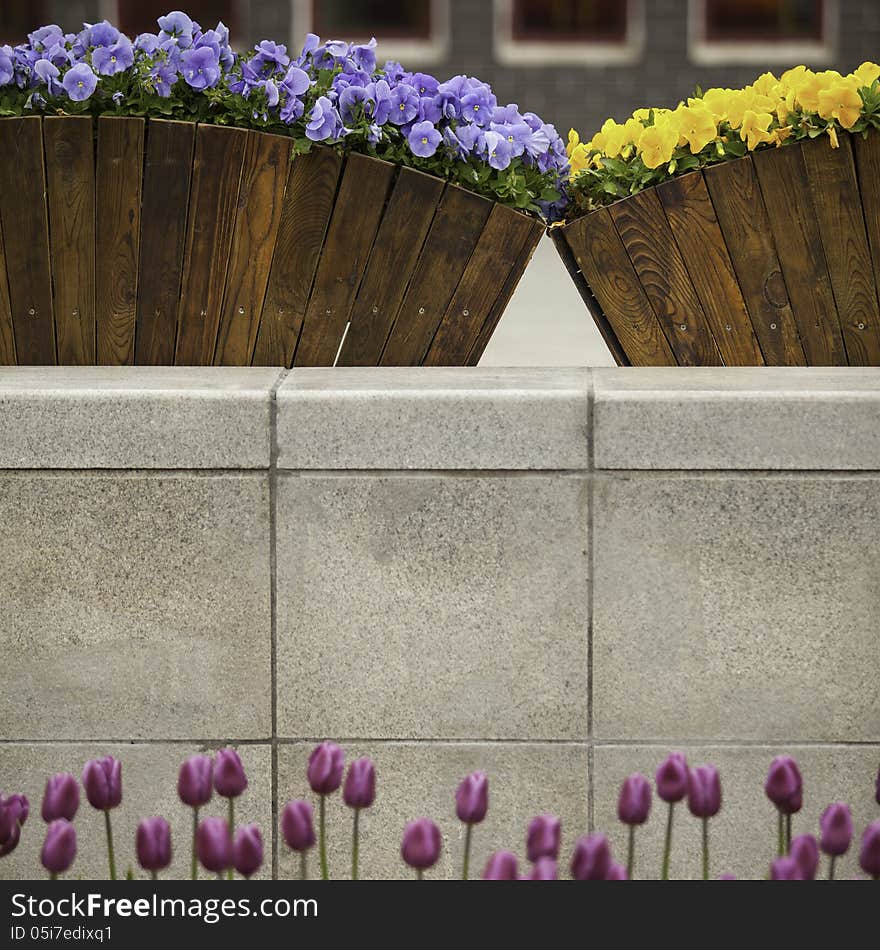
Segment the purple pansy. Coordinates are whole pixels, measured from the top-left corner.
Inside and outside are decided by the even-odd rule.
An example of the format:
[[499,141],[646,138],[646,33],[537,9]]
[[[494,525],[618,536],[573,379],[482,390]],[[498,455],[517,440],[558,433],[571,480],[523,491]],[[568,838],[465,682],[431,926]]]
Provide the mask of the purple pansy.
[[434,155],[442,139],[442,135],[429,120],[413,124],[408,137],[408,143],[413,154],[419,157],[426,158]]
[[92,56],[92,65],[99,75],[114,75],[127,69],[133,64],[134,54],[131,42],[125,37],[121,37],[118,41],[112,45],[95,49]]
[[310,114],[308,123],[306,127],[306,136],[313,141],[334,141],[339,137],[341,130],[341,120],[338,112],[329,99],[325,96],[320,96],[316,102]]
[[80,63],[67,71],[62,80],[62,84],[70,99],[77,102],[86,100],[93,94],[97,86],[98,79],[91,67],[84,63]]
[[194,25],[192,19],[186,14],[181,11],[172,11],[166,15],[158,18],[158,25],[161,30],[170,36],[192,35]]
[[219,80],[220,76],[219,60],[218,55],[209,45],[185,50],[181,55],[181,71],[185,81],[189,86],[197,90],[202,90],[214,87]]
[[400,83],[391,89],[391,106],[389,116],[390,121],[394,124],[400,126],[407,124],[417,117],[419,106],[419,97],[414,87],[406,83]]

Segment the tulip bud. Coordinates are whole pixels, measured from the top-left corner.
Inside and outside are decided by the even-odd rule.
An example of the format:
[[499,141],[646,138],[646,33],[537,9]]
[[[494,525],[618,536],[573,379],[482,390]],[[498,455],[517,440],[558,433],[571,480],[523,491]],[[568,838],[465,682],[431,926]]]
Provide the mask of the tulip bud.
[[233,845],[233,861],[235,870],[245,878],[249,878],[260,869],[263,862],[263,844],[261,832],[256,824],[248,824],[237,829]]
[[248,785],[248,781],[240,758],[236,750],[231,748],[224,748],[217,752],[214,768],[214,787],[218,794],[226,798],[236,798],[244,792]]
[[48,826],[45,840],[41,852],[41,862],[46,870],[55,875],[67,871],[74,861],[77,850],[77,838],[75,828],[68,820],[61,818],[52,821]]
[[795,860],[800,870],[803,880],[815,880],[819,861],[819,849],[815,837],[810,834],[802,834],[792,839],[788,855]]
[[172,855],[171,842],[171,832],[168,822],[161,816],[142,819],[137,826],[136,837],[136,851],[139,864],[145,870],[153,872],[167,868],[170,864]]
[[621,822],[630,825],[639,825],[644,823],[649,816],[651,804],[651,788],[649,783],[643,775],[636,773],[624,780],[620,790],[618,802],[618,817]]
[[455,797],[456,803],[456,813],[460,821],[466,824],[476,824],[482,822],[486,815],[488,807],[488,779],[485,773],[481,771],[475,771],[464,778],[457,788]]
[[610,848],[606,835],[599,833],[594,833],[578,839],[572,856],[570,869],[572,876],[575,880],[604,880],[609,872],[612,862]]
[[29,814],[29,801],[24,795],[16,794],[5,797],[0,793],[0,857],[5,856],[15,850],[19,843],[21,827],[25,824]]
[[421,818],[407,824],[404,830],[401,847],[401,855],[406,864],[415,869],[421,871],[432,867],[439,858],[442,844],[440,831],[438,827],[431,819]]
[[232,866],[232,843],[227,822],[217,817],[209,817],[202,820],[199,824],[196,837],[197,841],[197,851],[200,862],[209,871],[220,873],[226,870]]
[[687,793],[688,785],[688,767],[684,753],[678,752],[672,752],[658,767],[655,774],[655,779],[658,797],[668,803],[673,804],[682,800]]
[[527,832],[527,857],[530,862],[535,863],[542,857],[548,857],[555,861],[558,857],[560,845],[561,825],[559,818],[552,815],[547,814],[537,816],[530,821]]
[[49,823],[59,818],[64,818],[71,822],[77,813],[80,801],[79,785],[74,776],[68,773],[58,773],[48,778],[45,788],[41,809],[41,816],[45,822]]
[[688,774],[688,806],[693,816],[701,818],[710,818],[717,814],[721,806],[721,790],[719,773],[713,765],[704,765],[694,768],[690,768]]
[[189,757],[181,764],[178,780],[178,794],[180,799],[184,804],[194,808],[199,808],[205,805],[210,801],[213,791],[213,760],[209,755],[200,754]]
[[343,800],[349,807],[358,809],[371,807],[375,798],[376,772],[374,764],[370,758],[364,757],[351,762],[348,769],[343,790]]
[[612,862],[605,879],[609,881],[615,880],[618,881],[629,880],[626,869],[622,865],[615,862]]
[[859,859],[862,870],[876,880],[880,879],[880,818],[867,825],[863,834]]
[[795,760],[789,756],[777,756],[771,764],[765,784],[765,793],[781,813],[787,815],[793,814],[800,810],[802,803],[802,792],[803,786],[801,774]]
[[108,810],[116,807],[121,803],[122,797],[121,772],[121,763],[110,755],[101,759],[88,761],[82,774],[82,782],[88,800],[92,807],[98,810]]
[[304,800],[295,800],[287,803],[282,811],[281,822],[282,834],[288,846],[294,851],[301,852],[308,850],[316,844],[316,837],[313,824],[313,812],[312,805]]
[[489,858],[483,876],[483,880],[518,880],[518,864],[516,856],[512,852],[503,850],[493,853]]
[[853,833],[853,825],[852,816],[849,806],[842,802],[837,802],[828,806],[824,811],[820,819],[821,838],[820,843],[822,851],[827,855],[835,857],[845,854],[850,846]]
[[535,861],[528,878],[530,880],[540,880],[542,881],[558,879],[558,869],[556,860],[548,856],[541,856]]
[[790,856],[783,856],[774,860],[771,865],[771,879],[792,881],[797,880],[803,880],[803,877],[800,866],[794,858]]
[[721,874],[718,878],[719,881],[736,881],[736,876],[728,872]]
[[341,784],[344,766],[344,752],[339,746],[331,742],[321,742],[310,754],[307,771],[307,776],[310,786],[315,793],[323,795],[335,792]]

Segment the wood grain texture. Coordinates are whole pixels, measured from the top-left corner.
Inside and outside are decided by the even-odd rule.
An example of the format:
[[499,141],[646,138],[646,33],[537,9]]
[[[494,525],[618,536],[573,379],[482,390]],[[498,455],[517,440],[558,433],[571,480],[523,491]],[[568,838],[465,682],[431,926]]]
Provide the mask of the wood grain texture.
[[632,366],[676,365],[676,359],[663,333],[656,315],[637,277],[632,264],[607,208],[602,208],[569,224],[563,229],[579,268],[589,284]]
[[704,176],[750,318],[767,365],[805,365],[806,361],[775,246],[768,218],[751,158],[747,156],[738,160],[707,167]]
[[351,312],[350,326],[339,356],[338,365],[353,366],[374,366],[378,364],[389,333],[417,264],[418,259],[437,209],[445,185],[442,180],[410,168],[402,168],[395,183],[387,209],[380,226],[359,293]]
[[137,118],[99,116],[96,180],[96,345],[98,365],[129,365],[134,363],[143,164],[144,120]]
[[649,189],[609,206],[610,214],[647,297],[652,306],[679,365],[713,366],[722,364],[721,357],[683,259],[673,237],[662,206],[655,190]]
[[331,366],[336,358],[379,226],[395,172],[395,165],[354,153],[348,156],[320,260],[293,362],[297,366]]
[[252,359],[280,222],[284,194],[290,168],[291,141],[288,137],[252,131],[248,135],[247,150],[243,165],[237,210],[216,350],[214,360],[215,365],[250,365]]
[[411,280],[385,345],[379,364],[405,366],[421,365],[479,240],[493,207],[493,202],[457,186],[447,184]]
[[53,311],[45,176],[41,117],[0,118],[0,223],[3,233],[9,298],[18,364],[26,365],[51,365],[56,363],[55,333]]
[[496,204],[493,208],[486,225],[425,357],[424,366],[465,365],[482,329],[499,299],[508,291],[508,297],[512,290],[509,286],[519,258],[525,251],[526,242],[534,239],[533,220],[512,209]]
[[17,364],[14,339],[14,331],[7,279],[5,254],[2,232],[0,227],[0,366]]
[[88,116],[46,117],[43,124],[44,152],[45,156],[57,355],[58,363],[64,365],[93,365],[96,358],[96,220],[94,131],[92,118]]
[[684,260],[725,365],[763,365],[764,361],[706,185],[701,173],[695,172],[664,182],[657,189],[674,237]]
[[813,202],[807,179],[802,150],[798,145],[756,151],[752,157],[769,223],[807,363],[814,366],[847,365],[847,357]]
[[880,131],[874,129],[866,138],[860,135],[853,136],[859,189],[873,267],[875,286],[880,296]]
[[242,168],[248,134],[246,130],[200,124],[197,129],[189,203],[181,295],[178,310],[175,365],[211,365],[213,361],[233,234]]
[[144,176],[140,250],[135,349],[137,365],[173,365],[186,232],[187,216],[196,126],[192,122],[151,120],[147,129],[146,156]]
[[332,211],[342,167],[342,156],[330,147],[320,146],[296,158],[290,166],[272,262],[268,280],[252,363],[261,366],[291,366]]
[[808,178],[850,365],[880,365],[880,319],[878,315],[878,300],[849,135],[840,135],[840,148],[832,148],[826,136],[804,142],[802,147]]

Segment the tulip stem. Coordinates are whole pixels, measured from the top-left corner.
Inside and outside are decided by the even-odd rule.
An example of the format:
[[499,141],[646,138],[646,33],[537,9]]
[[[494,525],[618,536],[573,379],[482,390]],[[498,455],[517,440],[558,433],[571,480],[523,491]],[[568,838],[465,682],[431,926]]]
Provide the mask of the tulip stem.
[[191,880],[197,880],[198,876],[197,845],[197,840],[199,820],[199,809],[196,805],[193,809],[193,822],[192,843],[191,866]]
[[[234,838],[235,833],[234,812],[234,797],[230,796],[228,800],[228,822],[230,843]],[[231,881],[234,877],[234,870],[231,866],[227,872],[227,879]]]
[[462,879],[466,881],[469,879],[469,866],[471,845],[472,829],[472,824],[467,822],[466,827],[463,862]]
[[627,878],[632,881],[633,878],[634,861],[635,851],[635,825],[630,824],[629,827],[627,862]]
[[300,854],[301,854],[300,861],[300,881],[307,881],[307,851],[303,850]]
[[834,880],[834,876],[836,856],[831,854],[830,858],[828,880]]
[[154,883],[158,880],[158,876],[157,872],[154,870],[152,871],[151,872],[151,879]]
[[50,872],[49,877],[50,881],[56,881],[57,879],[57,873],[55,872]]
[[417,880],[422,881],[424,876],[423,870],[421,869],[417,869],[416,872]]
[[109,864],[110,880],[115,882],[116,878],[115,855],[114,850],[110,811],[109,809],[105,809],[104,812]]
[[782,857],[785,853],[785,841],[784,818],[782,812],[778,812],[778,857]]
[[661,877],[664,881],[669,879],[669,870],[671,854],[673,825],[674,807],[674,803],[670,801],[668,810],[664,850]]
[[325,794],[320,794],[319,819],[319,848],[322,879],[329,880],[329,871],[327,857],[325,828],[326,820]]
[[703,880],[709,880],[709,843],[708,818],[702,818],[702,864]]
[[359,818],[360,808],[354,808],[353,827],[352,854],[352,880],[358,880],[358,869],[359,847],[358,835],[359,833]]
[[786,832],[786,855],[790,852],[792,833],[792,817],[790,813],[785,816]]

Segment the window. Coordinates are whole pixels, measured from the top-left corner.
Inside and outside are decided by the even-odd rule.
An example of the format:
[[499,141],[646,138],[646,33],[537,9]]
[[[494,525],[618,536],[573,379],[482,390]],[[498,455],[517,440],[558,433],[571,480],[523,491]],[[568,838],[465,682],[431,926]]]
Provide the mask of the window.
[[325,39],[342,39],[352,41],[365,41],[375,36],[378,42],[377,55],[379,61],[394,59],[417,66],[421,63],[437,62],[446,57],[449,45],[449,0],[292,0],[293,20],[293,37],[290,47],[299,50],[307,32],[313,32]]
[[47,24],[46,3],[35,3],[30,0],[3,0],[0,4],[0,45],[16,45],[27,41],[27,35],[38,27]]
[[113,0],[104,4],[101,13],[124,33],[132,38],[143,32],[155,33],[158,29],[157,20],[173,9],[182,9],[204,29],[214,28],[220,20],[230,29],[230,36],[233,46],[241,48],[247,45],[246,3],[241,0],[189,0],[176,6],[168,0]]
[[544,65],[556,63],[585,64],[625,63],[638,60],[643,44],[644,10],[640,0],[524,0],[495,0],[495,52],[501,62],[522,65]]
[[828,62],[834,56],[837,15],[837,0],[690,0],[689,25],[691,54],[694,61],[706,63],[791,63],[797,60],[812,63]]

